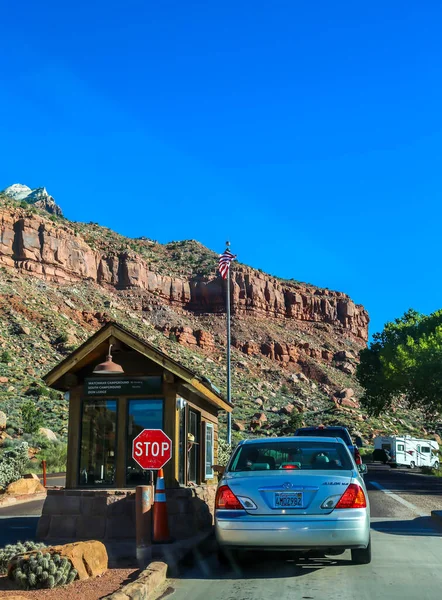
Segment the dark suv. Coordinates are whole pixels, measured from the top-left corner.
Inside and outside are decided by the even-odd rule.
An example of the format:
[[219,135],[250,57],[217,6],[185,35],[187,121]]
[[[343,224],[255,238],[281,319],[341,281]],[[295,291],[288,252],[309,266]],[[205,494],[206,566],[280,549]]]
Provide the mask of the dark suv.
[[308,436],[337,437],[342,439],[348,447],[350,451],[353,455],[356,463],[358,466],[362,464],[362,459],[357,446],[353,443],[349,433],[345,427],[337,426],[319,426],[317,427],[312,426],[308,427],[304,427],[297,429],[294,435],[297,436]]

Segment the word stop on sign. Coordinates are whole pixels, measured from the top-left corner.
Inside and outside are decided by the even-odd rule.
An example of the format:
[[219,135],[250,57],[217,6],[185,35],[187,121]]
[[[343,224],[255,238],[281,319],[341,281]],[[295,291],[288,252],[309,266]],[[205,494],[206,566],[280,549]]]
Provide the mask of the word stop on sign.
[[158,442],[156,441],[153,442],[149,441],[139,441],[134,443],[134,455],[137,457],[162,457],[167,456],[170,451],[170,443],[167,441]]

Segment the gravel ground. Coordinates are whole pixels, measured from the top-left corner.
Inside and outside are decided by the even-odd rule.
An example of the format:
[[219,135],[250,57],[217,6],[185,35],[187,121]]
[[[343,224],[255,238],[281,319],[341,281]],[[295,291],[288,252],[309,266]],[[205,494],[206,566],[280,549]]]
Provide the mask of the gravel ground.
[[4,576],[0,578],[0,599],[6,599],[15,596],[20,596],[34,600],[98,600],[120,588],[123,585],[135,579],[140,570],[132,568],[114,569],[109,569],[102,577],[74,582],[72,585],[61,588],[57,588],[50,590],[46,589],[42,589],[30,591],[23,591],[16,588],[12,589],[12,583]]

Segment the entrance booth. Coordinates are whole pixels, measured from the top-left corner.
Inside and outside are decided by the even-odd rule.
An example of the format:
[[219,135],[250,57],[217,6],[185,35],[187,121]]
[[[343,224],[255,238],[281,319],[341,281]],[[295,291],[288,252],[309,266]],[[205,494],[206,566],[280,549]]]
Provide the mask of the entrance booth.
[[230,412],[232,408],[208,379],[184,366],[161,351],[116,323],[109,322],[43,378],[48,386],[65,392],[69,398],[68,446],[66,489],[49,491],[38,527],[38,538],[49,541],[96,539],[104,541],[129,541],[135,538],[135,486],[152,484],[152,473],[141,468],[132,458],[133,441],[143,429],[162,429],[172,441],[172,459],[164,466],[170,533],[176,539],[184,539],[212,525],[214,500],[217,482],[213,466],[217,464],[218,430],[218,413],[222,410]]

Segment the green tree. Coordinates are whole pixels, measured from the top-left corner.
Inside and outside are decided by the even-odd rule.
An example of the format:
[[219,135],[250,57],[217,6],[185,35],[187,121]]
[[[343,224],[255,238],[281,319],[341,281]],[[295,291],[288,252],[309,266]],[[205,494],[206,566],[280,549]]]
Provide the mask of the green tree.
[[35,405],[34,401],[27,401],[21,408],[22,419],[23,425],[23,429],[25,433],[31,433],[29,434],[37,433],[42,426],[44,421],[43,416],[38,410]]
[[422,315],[410,309],[403,317],[386,324],[382,332],[374,335],[370,347],[360,352],[361,361],[357,369],[357,378],[364,390],[362,403],[370,414],[378,415],[390,407],[395,400],[399,398],[408,404],[408,408],[421,408],[425,414],[433,414],[442,410],[442,309],[428,316]]

